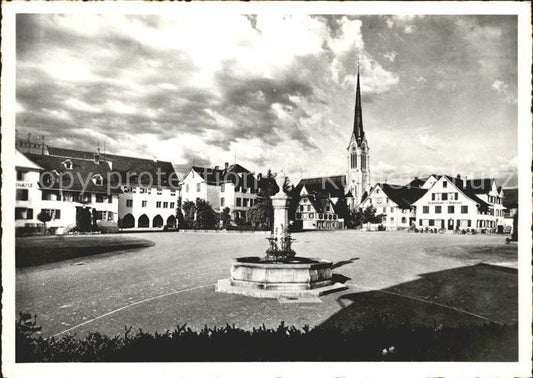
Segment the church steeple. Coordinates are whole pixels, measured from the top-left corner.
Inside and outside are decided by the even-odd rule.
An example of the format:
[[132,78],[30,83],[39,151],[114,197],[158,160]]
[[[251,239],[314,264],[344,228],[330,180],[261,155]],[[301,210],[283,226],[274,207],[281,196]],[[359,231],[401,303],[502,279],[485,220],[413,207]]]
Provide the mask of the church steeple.
[[355,137],[358,145],[360,145],[364,137],[363,123],[362,114],[361,99],[360,86],[359,65],[358,67],[357,77],[356,92],[355,108],[354,117],[354,123],[353,134]]

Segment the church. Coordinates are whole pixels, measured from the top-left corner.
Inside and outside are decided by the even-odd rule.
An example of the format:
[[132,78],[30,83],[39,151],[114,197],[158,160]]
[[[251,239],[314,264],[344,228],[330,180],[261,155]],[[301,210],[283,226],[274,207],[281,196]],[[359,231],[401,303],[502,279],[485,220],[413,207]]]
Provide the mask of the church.
[[353,128],[347,148],[346,163],[346,170],[344,175],[329,176],[301,179],[291,192],[293,207],[291,212],[294,216],[294,220],[303,230],[316,229],[339,229],[344,227],[344,221],[341,217],[345,211],[342,207],[347,205],[348,209],[354,209],[360,205],[371,189],[371,183],[369,154],[370,148],[364,132],[362,112],[361,93],[359,68],[357,74]]

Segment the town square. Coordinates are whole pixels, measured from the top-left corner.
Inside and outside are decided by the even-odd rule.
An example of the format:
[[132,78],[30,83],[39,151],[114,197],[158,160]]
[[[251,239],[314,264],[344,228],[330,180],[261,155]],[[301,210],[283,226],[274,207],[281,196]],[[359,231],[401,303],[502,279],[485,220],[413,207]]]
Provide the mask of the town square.
[[[531,269],[531,146],[529,70],[531,43],[527,28],[531,16],[524,4],[455,4],[458,13],[442,14],[398,2],[389,13],[367,11],[368,4],[313,4],[311,12],[300,3],[273,4],[194,4],[191,8],[147,5],[136,8],[119,1],[110,12],[97,3],[88,14],[51,4],[48,12],[26,5],[7,7],[6,71],[14,78],[2,90],[2,192],[3,318],[6,376],[17,376],[43,366],[42,374],[70,374],[67,362],[83,362],[88,375],[102,368],[101,362],[176,363],[154,367],[153,376],[175,373],[202,376],[202,370],[219,367],[205,363],[265,363],[264,376],[281,363],[317,363],[317,370],[293,370],[297,374],[348,376],[365,363],[380,376],[395,376],[394,365],[407,376],[411,365],[419,376],[526,376],[531,364],[531,285],[526,282]],[[101,370],[108,375],[146,375],[151,364],[123,370]],[[224,374],[233,374],[232,365],[219,364]],[[471,363],[463,373],[458,362]]]

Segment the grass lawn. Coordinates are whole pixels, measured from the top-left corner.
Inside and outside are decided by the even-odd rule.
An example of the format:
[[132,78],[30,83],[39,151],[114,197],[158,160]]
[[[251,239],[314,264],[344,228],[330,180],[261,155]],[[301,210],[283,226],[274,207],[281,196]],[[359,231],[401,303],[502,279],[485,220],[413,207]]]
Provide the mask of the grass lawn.
[[50,236],[25,237],[16,239],[16,266],[20,267],[38,265],[84,256],[98,254],[106,252],[121,251],[143,248],[154,245],[154,242],[129,236],[117,235],[72,235]]

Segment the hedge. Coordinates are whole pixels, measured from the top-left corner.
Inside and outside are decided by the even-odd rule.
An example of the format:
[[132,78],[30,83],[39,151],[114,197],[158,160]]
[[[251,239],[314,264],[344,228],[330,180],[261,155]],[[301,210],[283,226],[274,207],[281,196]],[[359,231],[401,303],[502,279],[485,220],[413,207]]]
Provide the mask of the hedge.
[[286,326],[283,322],[275,330],[262,326],[248,331],[228,324],[224,327],[204,328],[198,331],[184,325],[163,333],[147,333],[140,329],[134,334],[126,327],[123,335],[108,336],[94,331],[81,339],[73,335],[67,335],[60,338],[35,336],[40,330],[35,317],[21,313],[16,325],[16,362],[168,362],[187,361],[191,362],[220,361],[516,361],[518,357],[518,324],[502,325],[494,323],[476,326],[444,327],[429,327],[406,325],[391,328],[383,327],[372,327],[344,332],[335,329]]

